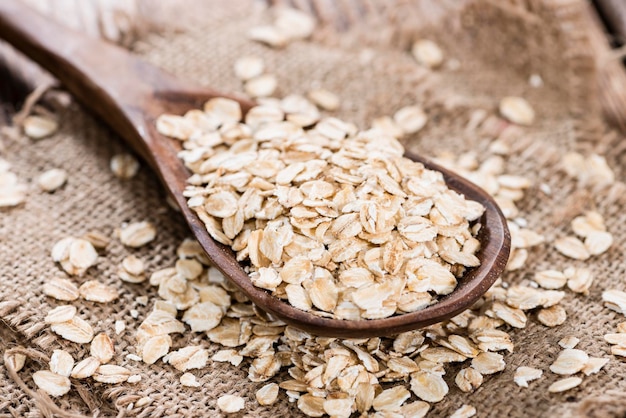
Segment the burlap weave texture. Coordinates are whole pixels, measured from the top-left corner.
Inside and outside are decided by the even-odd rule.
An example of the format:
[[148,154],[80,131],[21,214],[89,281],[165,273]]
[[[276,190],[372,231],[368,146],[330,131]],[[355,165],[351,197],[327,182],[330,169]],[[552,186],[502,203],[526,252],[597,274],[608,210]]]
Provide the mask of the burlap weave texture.
[[[549,242],[569,232],[569,221],[584,210],[595,209],[604,215],[608,229],[616,238],[610,252],[584,263],[566,259],[546,244],[532,250],[525,268],[503,276],[511,284],[530,278],[535,271],[587,265],[597,277],[588,297],[568,293],[563,304],[568,314],[567,323],[555,328],[544,327],[532,316],[526,329],[511,330],[516,352],[506,356],[506,371],[486,378],[482,386],[470,395],[460,392],[453,382],[457,370],[452,367],[445,377],[452,389],[444,401],[434,405],[429,416],[447,416],[463,404],[475,405],[479,417],[623,416],[626,412],[625,363],[609,354],[609,345],[601,338],[625,318],[601,306],[601,290],[613,288],[624,290],[626,224],[623,155],[610,152],[622,137],[609,133],[601,120],[594,85],[594,67],[579,20],[583,1],[496,1],[446,2],[426,8],[427,2],[365,2],[367,11],[340,24],[324,23],[313,39],[275,51],[246,39],[247,28],[270,19],[258,2],[214,0],[192,9],[194,2],[176,6],[188,8],[173,32],[167,28],[166,10],[159,10],[164,31],[143,36],[131,46],[135,53],[177,75],[226,92],[242,90],[231,68],[236,57],[251,54],[263,57],[267,70],[279,78],[278,96],[305,92],[318,84],[340,95],[343,103],[336,115],[366,127],[374,117],[391,114],[402,106],[421,103],[431,119],[424,130],[407,140],[407,148],[424,155],[475,150],[481,160],[487,157],[489,144],[502,133],[502,125],[467,128],[471,115],[481,109],[493,115],[501,96],[524,95],[537,111],[537,123],[509,141],[513,152],[507,160],[507,172],[529,177],[534,183],[519,207],[530,227],[544,234]],[[253,398],[258,385],[248,382],[246,361],[239,368],[215,362],[197,374],[203,387],[193,390],[180,386],[176,370],[160,362],[150,367],[124,358],[134,351],[133,330],[151,309],[135,303],[137,295],[157,296],[155,287],[121,283],[115,273],[119,262],[130,253],[145,259],[148,272],[173,264],[177,243],[190,234],[180,216],[166,204],[164,192],[153,173],[144,164],[138,176],[126,182],[115,178],[108,168],[110,156],[127,148],[117,137],[74,103],[60,117],[63,125],[58,133],[42,141],[3,138],[7,159],[20,179],[31,181],[46,168],[61,167],[71,173],[67,186],[52,194],[39,193],[34,186],[25,205],[0,212],[0,335],[4,348],[19,344],[48,355],[56,348],[65,348],[78,359],[88,355],[88,348],[61,340],[42,323],[46,312],[59,304],[42,294],[42,284],[60,271],[50,258],[50,249],[57,240],[96,229],[110,235],[124,222],[148,220],[158,226],[158,239],[140,250],[126,249],[115,239],[80,283],[93,277],[122,289],[122,296],[115,304],[80,303],[79,314],[100,331],[112,334],[114,320],[123,319],[128,325],[126,332],[114,338],[116,350],[115,364],[123,364],[144,377],[139,384],[113,386],[90,382],[74,382],[80,389],[53,402],[69,413],[106,416],[219,416],[215,399],[226,392],[246,397],[247,409],[237,417],[301,416],[301,412],[282,395],[273,407],[260,407]],[[547,394],[547,388],[557,377],[548,371],[527,390],[513,384],[513,372],[521,364],[546,370],[561,350],[556,342],[569,334],[581,339],[579,347],[590,355],[612,359],[600,373],[585,378],[581,387],[563,394]],[[35,389],[30,375],[48,365],[31,359],[15,382],[1,365],[0,416],[44,416],[49,400],[33,397],[18,384]],[[573,151],[605,154],[618,179],[612,186],[598,187],[577,184],[559,166],[563,153]],[[407,51],[411,41],[423,35],[436,41],[460,66],[431,72],[419,68]],[[198,334],[175,338],[175,349],[194,342],[209,348],[211,353],[220,349]],[[528,86],[529,75],[539,74],[545,84],[540,89]],[[330,8],[338,15],[351,11],[346,1]],[[153,399],[149,405],[138,407],[133,404],[145,395]],[[551,187],[551,196],[539,190],[542,182]],[[131,318],[130,309],[138,309],[139,320]]]

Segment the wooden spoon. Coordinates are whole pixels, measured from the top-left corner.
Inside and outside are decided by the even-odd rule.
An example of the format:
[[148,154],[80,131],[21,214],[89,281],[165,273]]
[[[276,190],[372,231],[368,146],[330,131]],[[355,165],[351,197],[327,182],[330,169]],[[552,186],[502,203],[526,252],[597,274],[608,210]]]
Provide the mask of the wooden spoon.
[[193,233],[215,266],[234,282],[257,306],[293,326],[318,335],[349,338],[391,335],[429,325],[452,317],[469,307],[484,294],[504,270],[510,250],[510,237],[505,218],[491,197],[476,185],[416,155],[407,154],[407,157],[424,164],[427,168],[442,171],[448,186],[467,197],[483,204],[487,210],[480,221],[482,225],[478,238],[483,246],[478,254],[482,265],[466,271],[454,292],[424,310],[382,319],[353,321],[322,318],[295,308],[253,285],[230,249],[212,240],[203,224],[187,205],[183,193],[189,172],[178,157],[179,143],[156,133],[155,118],[164,113],[182,114],[190,109],[199,108],[209,99],[215,97],[227,97],[236,99],[246,112],[254,103],[179,80],[134,56],[121,48],[70,30],[29,9],[16,0],[1,0],[0,5],[0,36],[56,76],[81,103],[100,117],[112,128],[150,164],[180,208]]

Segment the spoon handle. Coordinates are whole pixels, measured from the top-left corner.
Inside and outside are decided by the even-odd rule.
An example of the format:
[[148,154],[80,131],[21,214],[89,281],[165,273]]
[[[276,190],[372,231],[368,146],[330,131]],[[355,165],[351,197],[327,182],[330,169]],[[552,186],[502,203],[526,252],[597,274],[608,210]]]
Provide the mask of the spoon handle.
[[154,166],[150,150],[152,138],[144,132],[146,109],[150,109],[151,100],[154,96],[156,85],[160,89],[174,89],[182,84],[170,75],[132,55],[116,45],[92,38],[63,26],[31,9],[18,0],[0,0],[0,37],[54,75],[80,102],[99,116],[118,133],[143,157]]

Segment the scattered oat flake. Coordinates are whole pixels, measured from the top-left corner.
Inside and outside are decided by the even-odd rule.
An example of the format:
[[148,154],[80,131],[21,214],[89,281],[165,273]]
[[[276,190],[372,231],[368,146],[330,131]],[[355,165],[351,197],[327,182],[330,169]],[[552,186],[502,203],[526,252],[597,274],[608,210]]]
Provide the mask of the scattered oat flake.
[[80,295],[77,286],[71,281],[67,279],[61,278],[54,278],[44,283],[43,290],[44,294],[46,295],[62,301],[72,301],[77,299]]
[[621,346],[617,345],[613,345],[615,346],[611,346],[611,354],[622,357],[626,357],[626,347]]
[[430,40],[421,39],[415,42],[412,47],[411,51],[417,62],[426,67],[431,68],[435,68],[439,66],[443,63],[444,57],[443,52],[437,44]]
[[264,74],[252,78],[246,81],[244,88],[245,92],[252,97],[255,98],[272,96],[277,88],[278,82],[276,76],[269,74]]
[[563,155],[562,160],[562,167],[568,175],[577,179],[582,184],[595,184],[599,185],[612,184],[615,179],[615,175],[607,163],[605,158],[596,154],[592,154],[587,157],[575,152],[570,152]]
[[624,315],[626,315],[626,292],[615,289],[611,289],[609,290],[605,290],[602,294],[602,299],[606,307]]
[[509,121],[519,125],[527,126],[533,124],[535,117],[535,113],[533,109],[527,101],[521,97],[509,96],[504,98],[500,101],[499,108],[500,114]]
[[483,378],[482,374],[475,369],[471,367],[467,367],[460,370],[457,374],[455,378],[455,382],[459,388],[464,392],[469,392],[479,387],[483,382]]
[[450,418],[468,418],[472,417],[477,414],[476,413],[476,408],[470,405],[465,404],[458,409],[451,415],[450,414]]
[[134,274],[133,271],[138,271],[139,268],[143,269],[143,263],[139,264],[139,263],[132,265],[127,265],[124,261],[128,261],[125,259],[121,265],[117,272],[118,276],[122,281],[135,284],[144,282],[147,278],[143,273],[143,271],[137,274]]
[[116,335],[120,335],[125,330],[126,326],[125,322],[122,320],[116,320],[114,325],[115,329],[115,333]]
[[501,354],[488,352],[484,352],[473,358],[471,363],[472,367],[482,374],[492,374],[504,370],[506,364],[505,363]]
[[279,31],[281,33],[291,40],[305,39],[311,36],[315,28],[316,22],[314,18],[310,15],[301,10],[287,7],[279,7],[274,9],[275,16],[274,25]]
[[611,233],[603,231],[592,231],[585,237],[584,244],[587,249],[591,255],[599,255],[609,250],[613,243],[613,236]]
[[153,364],[160,358],[166,355],[169,351],[172,343],[172,338],[168,335],[157,335],[147,339],[143,344],[141,349],[141,353],[143,361],[147,364]]
[[331,92],[327,90],[323,89],[313,89],[315,90],[310,90],[307,94],[308,97],[315,105],[324,110],[330,111],[334,111],[338,109],[340,105],[340,100],[338,96]]
[[413,134],[421,130],[426,125],[428,118],[426,114],[420,106],[408,106],[400,109],[393,116],[395,122],[402,131],[406,134]]
[[555,248],[562,254],[570,258],[580,260],[585,260],[589,258],[590,254],[584,243],[577,238],[573,236],[569,236],[556,239],[554,243]]
[[608,164],[605,157],[595,154],[591,154],[586,161],[586,171],[583,178],[579,177],[582,182],[588,182],[592,184],[605,185],[614,183],[615,179],[615,174]]
[[542,309],[537,313],[537,319],[544,325],[550,327],[554,327],[562,324],[567,320],[567,315],[565,309],[560,305],[555,305],[548,308]]
[[135,354],[130,353],[125,356],[128,360],[135,361],[142,361],[142,357],[139,356]]
[[51,330],[67,340],[78,343],[89,343],[93,338],[93,329],[89,324],[78,316],[74,316],[71,320],[60,323],[55,323],[51,325]]
[[113,174],[118,178],[125,180],[132,178],[138,173],[140,166],[139,162],[133,155],[126,153],[122,154],[117,154],[112,157],[110,161],[110,168]]
[[189,121],[183,117],[169,114],[164,114],[159,116],[156,122],[156,129],[160,134],[181,140],[187,139],[193,132],[193,127]]
[[427,402],[439,402],[445,397],[449,390],[449,389],[446,383],[440,375],[424,371],[419,371],[411,375],[411,391],[421,399]]
[[105,249],[108,245],[110,241],[109,237],[103,233],[97,230],[93,230],[86,233],[82,238],[88,241],[97,249]]
[[553,383],[549,386],[548,391],[552,393],[556,393],[563,392],[569,390],[578,386],[582,383],[582,379],[579,377],[568,377],[570,378],[565,378],[557,381]]
[[70,321],[76,314],[77,308],[71,305],[61,305],[48,312],[48,313],[44,319],[45,324],[49,324],[60,323]]
[[278,29],[276,27],[267,25],[268,26],[259,26],[251,28],[248,32],[248,38],[254,41],[262,43],[275,48],[280,48],[285,46],[288,42],[288,38]]
[[425,417],[429,410],[430,406],[427,402],[419,401],[420,400],[409,403],[405,403],[400,409],[399,412],[403,417],[420,418]]
[[9,172],[10,173],[0,173],[0,207],[11,207],[16,206],[22,203],[26,200],[27,186],[19,182],[17,178],[14,174]]
[[38,387],[49,395],[54,397],[58,397],[68,393],[71,388],[71,383],[69,378],[47,370],[43,370],[33,373],[33,380]]
[[237,101],[225,98],[218,97],[208,100],[204,105],[204,111],[212,117],[216,119],[221,124],[237,123],[242,117],[241,107]]
[[506,268],[507,271],[513,271],[521,269],[525,264],[528,257],[528,251],[525,249],[515,248],[512,252],[510,257],[507,263]]
[[142,379],[141,375],[137,374],[133,374],[135,375],[130,375],[126,381],[131,384],[135,384],[141,381]]
[[237,351],[233,349],[226,349],[217,351],[211,358],[213,361],[224,362],[230,362],[233,366],[237,366],[243,361],[243,357]]
[[584,351],[577,349],[564,349],[550,367],[550,370],[554,373],[562,375],[569,375],[577,373],[583,369],[590,357]]
[[96,280],[89,280],[82,284],[79,288],[79,293],[85,300],[102,303],[106,303],[111,302],[117,299],[119,295],[118,291],[114,288],[110,286],[100,282]]
[[563,338],[558,342],[559,346],[565,349],[566,348],[575,348],[575,346],[581,341],[576,337],[572,336],[568,336]]
[[35,115],[29,115],[24,119],[23,124],[24,133],[29,137],[33,139],[42,139],[51,135],[55,133],[58,129],[58,122],[48,117]]
[[50,169],[41,174],[37,179],[37,183],[39,187],[43,190],[47,192],[53,192],[59,188],[64,185],[67,180],[67,171],[60,169]]
[[502,303],[496,302],[493,306],[493,310],[496,317],[501,319],[510,325],[516,328],[524,328],[527,322],[527,318],[523,310],[511,307]]
[[256,391],[255,396],[259,404],[264,406],[271,405],[275,403],[278,397],[279,392],[279,388],[278,384],[274,383],[268,383]]
[[24,367],[26,359],[26,355],[19,353],[14,353],[10,355],[9,355],[7,359],[7,361],[10,366],[14,371],[19,372]]
[[199,387],[202,385],[196,380],[196,376],[191,373],[187,372],[180,376],[180,384],[186,387]]
[[564,272],[565,276],[568,278],[567,285],[570,290],[577,293],[588,294],[589,289],[593,283],[594,277],[593,273],[589,269],[583,268],[577,268],[569,267]]
[[200,346],[188,346],[175,351],[170,354],[168,360],[169,364],[173,365],[177,370],[184,371],[191,369],[199,369],[206,366],[208,359],[208,351]]
[[108,335],[104,333],[100,333],[94,337],[91,343],[90,352],[91,356],[96,358],[103,364],[109,362],[112,358],[114,354],[114,349],[113,342]]
[[531,74],[528,81],[529,85],[534,88],[538,88],[544,85],[542,77],[538,74]]
[[330,416],[340,418],[349,418],[351,414],[354,401],[349,398],[332,398],[324,400],[323,405],[324,412]]
[[597,212],[591,211],[581,216],[577,216],[572,220],[571,225],[574,232],[578,235],[582,237],[586,237],[590,234],[594,232],[602,232],[606,231],[606,229],[602,215]]
[[74,360],[71,355],[67,351],[63,350],[54,350],[52,355],[50,359],[50,370],[54,373],[64,376],[69,377],[72,370],[74,366]]
[[147,396],[146,396],[139,399],[135,402],[135,406],[139,408],[141,408],[150,404],[154,401],[153,399]]
[[72,240],[69,247],[69,262],[75,267],[79,269],[87,269],[95,264],[98,255],[94,247],[89,241],[79,238]]
[[387,367],[391,370],[400,373],[409,375],[408,374],[418,371],[419,367],[416,362],[408,357],[401,357],[397,358],[390,358],[387,363]]
[[411,397],[410,393],[402,384],[394,387],[384,390],[377,396],[375,398],[372,405],[376,411],[398,411],[404,402]]
[[567,278],[564,273],[556,270],[546,270],[535,273],[534,280],[538,285],[545,289],[554,290],[562,288],[567,282]]
[[514,377],[514,382],[519,386],[524,388],[528,387],[528,382],[534,380],[538,379],[542,376],[543,372],[542,370],[530,367],[524,366],[520,366],[516,371]]
[[240,80],[245,81],[263,74],[265,67],[263,60],[261,58],[254,56],[244,56],[237,59],[234,64],[234,70],[235,74]]
[[52,249],[51,255],[54,261],[59,262],[64,270],[71,275],[82,275],[92,266],[97,262],[98,255],[92,244],[87,240],[80,238],[67,237],[55,243]]
[[608,363],[609,359],[607,358],[589,357],[587,362],[581,371],[587,376],[597,373]]
[[90,356],[78,362],[73,368],[71,372],[70,376],[77,379],[81,379],[85,378],[90,377],[94,374],[100,365],[100,362],[94,357]]
[[228,413],[235,413],[241,411],[245,406],[245,399],[242,397],[234,395],[223,395],[218,398],[217,403],[218,408],[223,412]]
[[377,131],[395,138],[401,138],[404,133],[392,118],[388,116],[383,116],[373,120],[371,126],[373,130]]
[[609,334],[605,334],[604,336],[604,340],[608,342],[610,344],[619,345],[625,347],[626,347],[626,334],[622,333],[611,333]]
[[191,308],[187,309],[182,319],[182,320],[190,326],[192,332],[203,332],[208,331],[216,327],[220,322],[224,314],[222,308],[215,304],[209,301],[193,305]]
[[115,384],[124,382],[128,380],[131,375],[131,372],[123,366],[113,365],[104,364],[104,365],[99,366],[93,376],[94,380],[102,383]]
[[154,240],[156,233],[156,228],[151,223],[143,221],[143,222],[132,223],[121,229],[119,234],[120,240],[124,245],[135,248],[141,247]]

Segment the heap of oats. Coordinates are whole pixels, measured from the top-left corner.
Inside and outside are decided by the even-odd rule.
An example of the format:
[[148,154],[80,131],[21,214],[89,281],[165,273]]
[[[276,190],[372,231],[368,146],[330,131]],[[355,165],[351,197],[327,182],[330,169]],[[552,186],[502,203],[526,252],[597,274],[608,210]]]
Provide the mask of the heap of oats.
[[[160,132],[183,141],[184,149],[179,155],[193,174],[185,191],[189,206],[194,209],[214,239],[233,248],[240,262],[249,263],[248,273],[252,283],[302,310],[329,317],[352,320],[385,318],[392,315],[417,311],[435,303],[437,296],[451,293],[466,268],[480,265],[476,255],[481,243],[474,237],[480,225],[471,225],[485,212],[481,204],[468,200],[447,187],[441,174],[403,157],[404,149],[397,139],[378,129],[359,132],[354,125],[332,118],[322,118],[313,104],[303,97],[293,95],[281,100],[269,100],[249,111],[243,122],[239,103],[218,97],[206,103],[204,111],[190,111],[184,116],[164,115],[156,122]],[[411,125],[411,109],[399,112],[405,125]],[[418,124],[422,125],[423,114],[416,114]]]
[[0,157],[0,208],[6,207],[10,207],[18,205],[25,201],[26,198],[27,186],[21,182],[19,180],[16,174],[10,171],[11,166],[10,163]]

